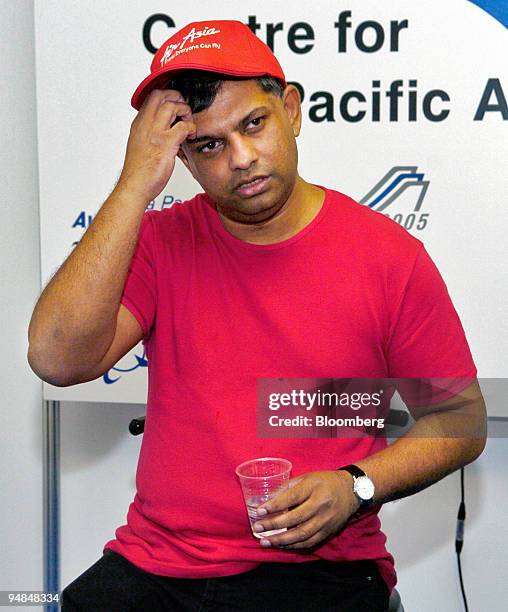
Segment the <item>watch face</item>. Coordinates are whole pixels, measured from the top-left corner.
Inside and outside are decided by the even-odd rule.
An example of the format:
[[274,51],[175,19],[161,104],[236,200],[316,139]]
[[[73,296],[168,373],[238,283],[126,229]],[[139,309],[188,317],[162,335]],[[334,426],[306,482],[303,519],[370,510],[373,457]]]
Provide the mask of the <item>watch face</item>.
[[366,476],[362,476],[357,478],[355,484],[354,489],[357,495],[363,500],[369,500],[373,498],[374,494],[374,486],[371,480]]

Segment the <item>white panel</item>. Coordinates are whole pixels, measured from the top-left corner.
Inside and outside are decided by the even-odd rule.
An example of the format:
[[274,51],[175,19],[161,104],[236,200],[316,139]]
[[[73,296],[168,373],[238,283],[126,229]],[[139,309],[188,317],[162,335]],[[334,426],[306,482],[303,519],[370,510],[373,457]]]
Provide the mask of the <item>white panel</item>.
[[[506,29],[478,7],[462,0],[379,3],[373,0],[356,3],[323,1],[311,12],[305,2],[201,2],[190,0],[184,4],[164,5],[177,26],[212,15],[243,20],[254,14],[260,26],[257,35],[266,40],[267,23],[283,22],[283,31],[275,33],[275,50],[290,80],[300,81],[305,90],[303,132],[299,140],[302,176],[361,199],[394,167],[415,167],[415,185],[407,187],[383,212],[413,227],[409,230],[424,242],[442,272],[464,326],[481,377],[505,377],[507,372],[504,358],[508,352],[508,328],[505,316],[508,286],[506,269],[508,208],[502,203],[507,184],[505,165],[507,148],[505,125],[499,112],[487,112],[483,121],[472,121],[489,78],[499,78],[506,89]],[[66,3],[49,0],[37,3],[36,17],[42,248],[42,275],[44,283],[57,268],[84,231],[72,225],[81,213],[93,215],[110,192],[120,172],[130,123],[136,114],[129,104],[131,94],[148,69],[152,57],[142,45],[141,30],[146,17],[161,11],[160,1]],[[45,388],[46,398],[143,402],[146,396],[146,368],[133,374],[124,373],[118,382],[107,386],[102,379],[67,389]],[[316,36],[309,53],[295,54],[288,46],[288,32],[293,22],[310,22]],[[159,208],[164,196],[189,198],[199,187],[181,166],[157,202]],[[333,98],[334,121],[310,122],[311,93],[327,90]],[[423,114],[423,100],[430,90],[444,90],[451,101],[433,100],[432,110],[449,109],[447,119],[432,123]],[[339,105],[345,94],[353,90],[365,95],[366,102],[350,102],[350,113],[366,110],[365,118],[352,124],[341,117]],[[338,52],[337,17],[344,10],[351,10],[351,27],[346,29],[346,52]],[[399,78],[402,82],[397,121],[390,120],[387,90]],[[385,42],[378,51],[368,53],[357,49],[356,39],[368,46],[375,43],[375,27]],[[397,52],[390,50],[393,24],[408,19],[408,27],[399,29]],[[152,31],[153,43],[159,45],[171,32],[161,22]],[[372,90],[380,91],[380,121],[372,122]],[[416,121],[409,121],[408,107],[410,90],[416,98]],[[426,191],[417,213],[413,210],[425,185]],[[367,20],[378,22],[379,26],[364,26]],[[417,86],[409,87],[409,79],[417,80]]]

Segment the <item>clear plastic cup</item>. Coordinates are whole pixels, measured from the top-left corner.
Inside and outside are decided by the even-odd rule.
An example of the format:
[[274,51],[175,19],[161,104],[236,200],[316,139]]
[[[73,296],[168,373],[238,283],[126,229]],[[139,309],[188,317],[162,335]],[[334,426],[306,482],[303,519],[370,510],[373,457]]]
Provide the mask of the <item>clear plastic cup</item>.
[[[252,529],[254,522],[264,517],[258,517],[257,510],[259,506],[283,491],[287,491],[292,464],[287,459],[266,457],[247,461],[239,465],[235,471],[240,480],[252,532],[255,537],[261,538],[286,531],[285,528],[256,533]],[[288,509],[277,513],[271,513],[270,518],[275,517]]]

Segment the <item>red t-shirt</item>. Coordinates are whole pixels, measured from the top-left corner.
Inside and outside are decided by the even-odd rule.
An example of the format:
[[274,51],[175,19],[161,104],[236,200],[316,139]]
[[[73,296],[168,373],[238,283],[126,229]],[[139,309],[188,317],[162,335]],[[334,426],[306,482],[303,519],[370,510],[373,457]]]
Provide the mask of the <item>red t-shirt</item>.
[[250,570],[262,561],[299,562],[318,559],[343,560],[375,559],[390,591],[396,582],[393,556],[386,549],[376,506],[311,554],[262,548],[251,532],[235,467],[245,460],[266,456],[285,457],[293,463],[292,476],[353,463],[386,447],[385,437],[348,439],[265,439],[256,437],[256,380],[260,378],[289,378],[476,377],[476,370],[458,317],[441,276],[420,241],[390,219],[337,192],[327,189],[324,204],[312,222],[290,239],[271,245],[249,244],[233,236],[223,226],[211,200],[204,193],[164,211],[147,211],[121,301],[141,324],[149,366],[147,414],[136,479],[137,492],[127,514],[127,524],[116,529],[116,538],[104,544],[147,572],[168,576],[194,578],[225,576]]

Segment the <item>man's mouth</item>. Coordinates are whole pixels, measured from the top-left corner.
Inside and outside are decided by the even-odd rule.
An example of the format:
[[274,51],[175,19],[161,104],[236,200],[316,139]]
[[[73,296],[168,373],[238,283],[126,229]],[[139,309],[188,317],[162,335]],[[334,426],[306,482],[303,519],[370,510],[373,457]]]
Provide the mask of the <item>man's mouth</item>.
[[267,176],[264,176],[255,178],[247,182],[243,182],[238,185],[235,189],[236,192],[243,197],[250,197],[254,195],[257,195],[265,190],[271,177]]

